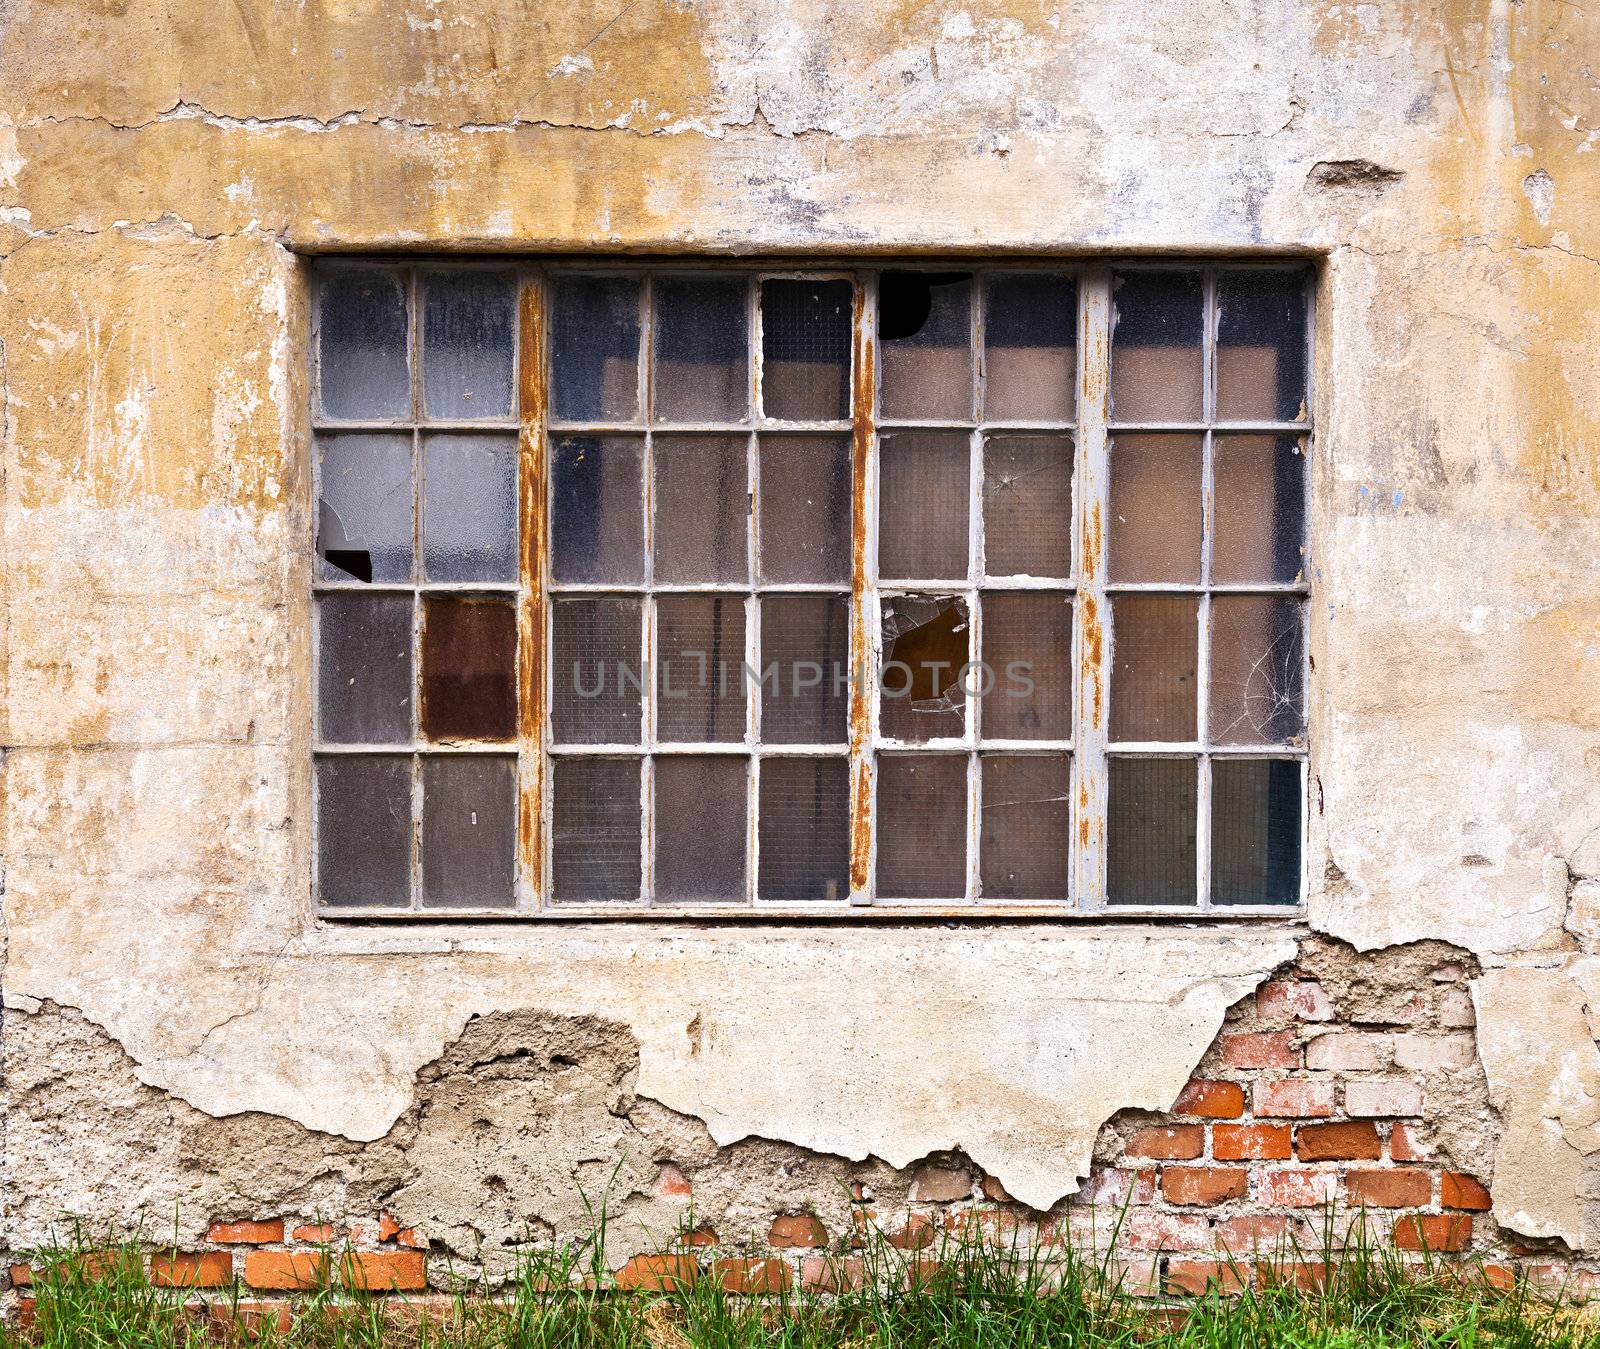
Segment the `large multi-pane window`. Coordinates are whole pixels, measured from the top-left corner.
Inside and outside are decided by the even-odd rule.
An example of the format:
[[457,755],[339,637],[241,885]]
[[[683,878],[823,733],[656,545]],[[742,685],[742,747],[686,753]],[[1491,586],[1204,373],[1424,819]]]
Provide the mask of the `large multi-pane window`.
[[1305,772],[1309,272],[1293,263],[770,270],[737,265],[328,264],[317,271],[315,892],[329,914],[926,913],[1272,912],[1301,899]]

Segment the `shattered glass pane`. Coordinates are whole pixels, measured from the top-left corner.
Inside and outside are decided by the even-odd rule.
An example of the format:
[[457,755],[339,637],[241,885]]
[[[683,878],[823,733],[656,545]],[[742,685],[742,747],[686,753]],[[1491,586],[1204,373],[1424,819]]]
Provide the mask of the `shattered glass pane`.
[[1212,560],[1212,578],[1215,583],[1294,582],[1305,578],[1305,492],[1306,460],[1299,436],[1218,436],[1214,443],[1214,479],[1215,525]]
[[1110,517],[1107,574],[1112,583],[1153,582],[1199,582],[1201,565],[1202,443],[1200,436],[1123,434],[1116,435],[1110,443]]
[[422,644],[421,719],[423,735],[435,742],[459,740],[510,740],[516,733],[517,696],[516,691],[517,647],[515,612],[511,602],[430,594],[424,597]]
[[428,580],[451,582],[481,581],[514,582],[518,576],[517,533],[518,442],[515,436],[430,434],[423,438],[423,534],[424,567]]
[[511,416],[516,324],[516,283],[512,275],[472,271],[428,274],[424,279],[423,324],[423,365],[425,401],[428,416],[438,419],[481,419]]
[[985,326],[985,418],[991,421],[1071,421],[1074,415],[1077,377],[1076,337],[1078,324],[1076,280],[1068,276],[1045,274],[991,274],[986,283]]
[[410,433],[318,435],[316,443],[320,458],[320,499],[318,529],[318,579],[330,581],[407,582],[412,581],[413,529],[412,449]]
[[411,739],[412,687],[412,597],[408,594],[334,593],[316,596],[319,736],[327,744],[408,744]]
[[1301,601],[1295,596],[1227,595],[1213,598],[1211,613],[1210,735],[1213,743],[1225,745],[1303,744],[1305,732],[1304,697],[1304,638]]
[[853,285],[843,280],[774,279],[761,282],[762,340],[762,406],[767,418],[795,421],[842,420],[850,416],[850,376]]
[[877,759],[876,860],[876,892],[880,897],[902,899],[957,899],[966,893],[966,841],[967,757],[963,754],[883,754]]
[[983,898],[989,899],[1063,900],[1067,898],[1071,815],[1070,757],[1061,755],[985,754],[982,759],[981,833],[979,863]]
[[319,339],[321,404],[325,416],[352,420],[408,417],[411,412],[407,302],[401,277],[389,272],[365,271],[328,274],[321,282],[320,293]]
[[660,741],[687,743],[744,740],[745,731],[745,601],[741,596],[664,594],[657,599],[656,734]]
[[572,421],[632,422],[638,418],[638,359],[640,332],[638,280],[617,277],[567,276],[550,281],[550,392],[552,412],[557,419]]
[[910,580],[964,580],[968,571],[968,517],[970,437],[963,431],[897,431],[883,434],[880,439],[879,527],[878,538],[880,577]]
[[1196,903],[1196,850],[1197,768],[1195,759],[1148,759],[1113,757],[1109,765],[1109,803],[1107,829],[1107,900],[1109,904],[1192,905]]
[[844,901],[849,897],[849,772],[846,758],[768,757],[761,760],[759,791],[759,859],[758,892],[767,901]]
[[1222,271],[1217,280],[1216,406],[1219,421],[1293,421],[1306,419],[1308,329],[1306,305],[1306,275],[1302,272],[1264,271]]
[[654,762],[656,840],[654,870],[656,898],[668,902],[743,901],[745,897],[745,864],[748,804],[748,759],[729,756],[694,756],[690,757],[658,757]]
[[991,577],[1031,576],[1045,578],[1067,578],[1072,568],[1073,442],[1069,435],[1002,434],[986,437],[983,492],[985,573]]
[[852,487],[850,440],[844,436],[764,435],[759,443],[760,543],[761,578],[770,583],[849,584],[851,557],[850,539]]
[[659,422],[712,422],[745,420],[749,398],[748,318],[746,304],[746,280],[742,277],[662,277],[655,282],[654,387],[654,419]]
[[317,827],[317,886],[319,903],[329,906],[367,906],[406,907],[410,904],[412,825],[412,775],[409,755],[360,755],[319,757],[315,763]]
[[593,598],[557,598],[552,606],[551,706],[552,730],[557,744],[637,744],[640,734],[643,683],[641,601],[630,597]]
[[557,902],[637,902],[641,892],[641,760],[637,758],[558,758],[553,762],[552,867],[552,897]]
[[1202,371],[1203,288],[1200,271],[1133,270],[1116,275],[1113,294],[1114,314],[1110,382],[1113,420],[1124,422],[1197,421],[1203,416]]
[[557,582],[639,584],[644,576],[643,441],[637,437],[558,437],[552,446],[551,569]]
[[1219,758],[1212,761],[1212,901],[1217,904],[1296,904],[1301,887],[1301,764],[1294,760],[1258,760]]
[[887,739],[922,742],[936,737],[961,736],[965,726],[965,695],[962,680],[970,655],[970,627],[966,602],[958,596],[886,596],[882,602],[882,638],[883,662],[879,678],[880,733]]
[[880,274],[878,331],[881,368],[880,417],[886,420],[902,419],[971,421],[973,414],[974,380],[971,309],[972,282],[969,273],[902,272],[890,270]]
[[830,744],[846,742],[849,699],[848,599],[843,596],[764,596],[760,605],[761,739],[768,743],[803,744]]
[[1110,737],[1114,741],[1191,741],[1196,738],[1198,601],[1192,596],[1123,595],[1113,598],[1113,611]]
[[514,904],[514,842],[516,830],[516,761],[513,757],[474,755],[425,756],[422,763],[423,796],[422,847],[422,906],[509,908]]
[[981,710],[981,735],[986,739],[1067,739],[1071,737],[1072,596],[1057,592],[986,592],[982,597],[982,669],[974,678],[975,689],[984,693]]

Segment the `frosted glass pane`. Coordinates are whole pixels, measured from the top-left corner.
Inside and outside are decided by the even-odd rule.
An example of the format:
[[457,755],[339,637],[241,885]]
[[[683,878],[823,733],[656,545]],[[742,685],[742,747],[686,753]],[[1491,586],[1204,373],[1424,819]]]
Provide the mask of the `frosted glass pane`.
[[923,741],[936,737],[961,736],[965,727],[965,697],[961,672],[971,657],[970,625],[966,602],[957,596],[886,596],[881,602],[883,666],[880,677],[879,722],[882,735],[894,740]]
[[848,761],[843,758],[795,758],[765,758],[760,765],[759,802],[759,896],[770,901],[839,901],[849,898],[849,810]]
[[845,596],[773,596],[760,601],[761,740],[769,743],[820,744],[844,743],[847,733],[849,690],[848,602]]
[[742,437],[684,437],[658,436],[653,442],[655,578],[660,583],[675,584],[712,582],[745,583],[749,577],[748,530],[750,508],[747,441]]
[[550,368],[552,413],[557,419],[580,421],[634,421],[638,418],[639,282],[627,277],[561,277],[550,282]]
[[325,274],[320,285],[319,341],[321,402],[325,416],[348,419],[408,418],[411,410],[406,292],[398,273],[363,271]]
[[551,676],[553,732],[557,743],[629,744],[638,742],[641,725],[641,690],[644,678],[641,648],[641,610],[638,598],[557,599],[554,603]]
[[1110,444],[1110,512],[1108,578],[1113,583],[1146,582],[1199,582],[1201,561],[1202,441],[1199,436],[1118,434]]
[[742,902],[745,898],[745,862],[749,792],[747,758],[728,756],[668,757],[654,760],[655,798],[655,884],[657,900],[676,902]]
[[552,571],[557,582],[639,584],[644,576],[643,440],[632,437],[578,437],[558,437],[552,446],[551,467],[553,482],[551,515]]
[[890,270],[880,275],[878,336],[881,367],[880,418],[970,421],[974,397],[970,275],[962,273],[899,272]]
[[745,598],[738,596],[665,594],[658,597],[656,608],[657,651],[656,674],[657,740],[688,743],[743,741],[745,733]]
[[1217,278],[1217,415],[1220,420],[1300,420],[1306,417],[1307,346],[1306,275],[1302,272],[1254,271],[1223,271]]
[[773,583],[849,584],[851,563],[850,533],[852,492],[850,440],[842,436],[803,436],[764,435],[759,444],[760,540],[761,577]]
[[514,902],[516,814],[516,761],[509,757],[466,755],[423,758],[422,768],[423,790],[422,854],[423,906],[510,908]]
[[850,372],[853,287],[848,281],[820,281],[781,279],[761,283],[762,335],[762,407],[766,417],[784,420],[841,420],[850,416]]
[[411,740],[412,676],[412,598],[407,594],[326,593],[316,597],[318,656],[319,737],[328,744],[406,744]]
[[985,739],[1067,739],[1071,738],[1072,597],[1064,593],[988,592],[982,596],[983,673],[973,677],[974,688],[989,688],[982,705],[981,733]]
[[658,422],[744,421],[749,400],[747,284],[743,277],[703,278],[662,277],[655,282],[654,391],[654,418]]
[[516,322],[516,282],[511,274],[475,272],[432,273],[424,276],[423,331],[423,369],[426,410],[431,418],[474,419],[509,417],[512,411]]
[[410,901],[412,824],[410,756],[364,755],[319,757],[315,765],[317,829],[317,890],[320,903],[329,907],[358,906],[408,907]]
[[1113,599],[1113,663],[1110,692],[1111,702],[1110,735],[1113,741],[1192,741],[1196,736],[1197,676],[1197,602],[1192,596],[1120,595]]
[[1068,896],[1071,805],[1070,794],[1070,758],[1065,755],[1028,755],[987,754],[982,757],[980,872],[984,899],[1064,900]]
[[1078,324],[1076,282],[1070,277],[1047,274],[1007,275],[998,273],[987,278],[985,310],[985,417],[992,421],[1070,421],[1074,414],[1077,377],[1076,337]]
[[1201,276],[1197,271],[1139,271],[1118,273],[1113,290],[1114,316],[1110,386],[1113,419],[1119,421],[1198,421],[1202,416],[1202,358],[1203,294]]
[[1073,539],[1073,441],[1069,435],[1018,435],[988,436],[984,448],[984,554],[986,574],[992,577],[1027,575],[1061,579],[1071,575]]
[[877,758],[876,889],[879,897],[902,899],[958,899],[966,893],[967,757],[961,754],[883,754]]
[[517,488],[518,444],[516,436],[430,434],[424,437],[423,529],[424,567],[428,580],[450,582],[482,581],[515,582],[518,576]]
[[1216,436],[1214,443],[1215,538],[1213,543],[1212,578],[1217,583],[1288,582],[1305,579],[1305,495],[1306,461],[1299,436],[1280,436]]
[[1215,759],[1212,763],[1212,901],[1217,904],[1296,904],[1299,900],[1301,884],[1301,764],[1293,760]]
[[929,580],[964,580],[968,569],[968,521],[970,438],[966,432],[897,431],[883,434],[880,439],[879,528],[879,575],[886,578]]
[[413,530],[412,439],[410,434],[350,434],[317,436],[320,465],[320,498],[318,528],[318,578],[331,581],[408,582],[412,579]]
[[515,613],[511,602],[460,598],[434,594],[424,598],[422,645],[421,722],[424,735],[432,741],[477,740],[509,740],[515,735],[517,719],[517,643]]
[[1300,744],[1304,739],[1305,652],[1301,601],[1295,596],[1216,595],[1211,610],[1210,730],[1212,742],[1225,745]]
[[1109,768],[1109,804],[1107,828],[1107,896],[1109,904],[1188,905],[1196,904],[1196,762],[1191,759],[1112,759]]
[[626,902],[639,900],[641,887],[641,761],[637,758],[556,759],[553,766],[552,893],[555,902]]

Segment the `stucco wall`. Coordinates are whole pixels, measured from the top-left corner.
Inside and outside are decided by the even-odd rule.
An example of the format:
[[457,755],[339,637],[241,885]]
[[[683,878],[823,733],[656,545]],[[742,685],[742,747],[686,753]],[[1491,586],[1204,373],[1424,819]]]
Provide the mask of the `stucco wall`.
[[[0,9],[0,385],[4,391],[4,980],[7,1032],[63,1007],[104,1029],[148,1084],[211,1116],[253,1111],[355,1141],[383,1138],[412,1101],[418,1073],[485,1013],[605,1018],[638,1040],[638,1094],[705,1123],[718,1144],[753,1136],[895,1165],[958,1147],[1036,1208],[1075,1190],[1103,1122],[1122,1108],[1168,1108],[1236,1002],[1318,932],[1367,950],[1436,939],[1477,956],[1477,1041],[1497,1114],[1496,1217],[1516,1232],[1591,1243],[1584,1173],[1600,1152],[1600,1061],[1586,991],[1599,977],[1581,878],[1600,876],[1600,195],[1599,20],[1570,3],[1128,5],[653,3],[560,6],[391,0],[8,0]],[[1292,249],[1320,256],[1313,504],[1311,895],[1305,922],[1232,926],[701,930],[660,926],[332,929],[311,918],[308,893],[308,473],[305,251],[399,249],[835,253]],[[53,1183],[30,1149],[8,1147],[4,1171],[13,1190]],[[71,1049],[42,1030],[22,1033],[46,1056]],[[84,1169],[113,1155],[74,1134]]]

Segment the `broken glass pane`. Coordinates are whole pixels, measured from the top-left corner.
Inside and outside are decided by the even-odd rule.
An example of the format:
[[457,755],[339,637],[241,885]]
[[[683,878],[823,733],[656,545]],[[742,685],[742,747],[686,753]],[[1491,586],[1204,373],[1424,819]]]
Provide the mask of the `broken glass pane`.
[[639,742],[644,674],[641,653],[641,603],[637,598],[607,597],[599,598],[556,598],[552,611],[553,638],[551,664],[552,726],[555,741],[569,744],[626,744]]
[[901,899],[959,899],[966,893],[966,835],[967,757],[962,754],[882,754],[877,759],[876,890],[879,897]]
[[411,741],[412,675],[412,597],[407,594],[326,593],[316,597],[319,737],[326,744],[405,744]]
[[337,272],[324,277],[320,286],[319,361],[321,402],[325,416],[354,420],[410,417],[411,410],[407,305],[401,277],[385,271]]
[[846,758],[768,757],[761,760],[759,791],[759,865],[758,888],[760,898],[769,901],[845,901],[849,894],[849,776]]
[[516,693],[517,645],[515,611],[509,602],[431,594],[424,597],[422,644],[421,723],[423,734],[432,741],[512,739],[516,731],[517,698]]
[[985,573],[991,577],[1029,576],[1065,579],[1072,571],[1072,541],[1073,441],[1069,435],[1004,434],[986,437],[983,488]]
[[632,422],[638,418],[639,281],[620,277],[571,276],[556,278],[550,282],[550,372],[552,413],[556,419],[572,421]]
[[557,902],[595,902],[638,901],[641,889],[641,760],[637,758],[558,758],[553,762],[552,793],[552,897]]
[[880,439],[879,574],[885,578],[931,580],[964,580],[968,570],[968,517],[970,438],[965,431],[897,431],[883,434]]
[[973,414],[973,371],[970,273],[903,272],[890,270],[880,275],[878,330],[881,366],[880,416],[886,420],[902,419],[971,421]]
[[886,596],[882,602],[882,664],[879,683],[880,732],[886,738],[905,741],[925,741],[935,737],[961,736],[965,727],[965,696],[962,676],[970,658],[970,628],[966,602],[958,596]]
[[1110,513],[1108,579],[1113,583],[1150,582],[1199,582],[1201,558],[1202,438],[1188,435],[1145,435],[1120,433],[1110,443]]
[[656,734],[660,741],[687,743],[743,740],[745,735],[745,601],[741,596],[664,594],[657,599]]
[[654,872],[656,899],[669,902],[744,901],[746,894],[745,865],[748,805],[748,759],[729,756],[666,756],[654,760],[655,804],[655,855]]
[[768,418],[796,421],[841,420],[850,416],[850,373],[853,288],[849,281],[774,279],[761,282],[762,338],[762,409]]
[[457,582],[478,581],[515,582],[518,575],[517,534],[518,443],[516,436],[428,434],[423,441],[423,542],[425,574],[430,581]]
[[848,584],[852,559],[850,541],[852,490],[850,439],[843,436],[764,435],[759,443],[760,542],[761,578],[769,583]]
[[1302,744],[1305,732],[1304,701],[1305,659],[1301,601],[1295,596],[1227,595],[1212,599],[1211,674],[1209,699],[1211,740],[1218,745]]
[[551,569],[557,582],[636,584],[643,582],[644,569],[643,441],[633,437],[557,437],[552,446]]
[[849,691],[848,600],[843,596],[786,596],[768,596],[761,600],[760,623],[761,737],[767,743],[808,744],[844,743],[847,736]]
[[1078,324],[1076,283],[1071,277],[1051,274],[993,274],[987,279],[985,313],[985,418],[991,421],[1071,421],[1074,414],[1077,377],[1076,338]]
[[1196,761],[1192,759],[1144,759],[1113,757],[1109,764],[1109,800],[1107,838],[1107,899],[1109,904],[1188,905],[1196,904]]
[[407,907],[411,901],[412,775],[409,755],[320,756],[316,761],[317,863],[317,897],[322,905]]
[[516,280],[508,274],[472,272],[431,273],[424,277],[423,354],[424,392],[428,416],[437,419],[481,419],[511,416],[516,324]]
[[746,283],[743,277],[693,278],[662,277],[655,284],[654,388],[654,417],[657,422],[744,421],[749,399],[749,363],[747,330]]
[[1306,278],[1303,272],[1261,271],[1223,271],[1217,278],[1217,345],[1216,358],[1217,418],[1226,421],[1292,421],[1306,418],[1307,345]]
[[320,501],[318,527],[318,579],[331,581],[410,582],[412,578],[413,526],[412,448],[411,434],[351,434],[317,436],[320,459]]
[[1212,901],[1217,904],[1296,904],[1301,887],[1301,764],[1293,760],[1255,760],[1219,758],[1212,760]]
[[1292,582],[1304,579],[1305,497],[1306,461],[1299,436],[1218,435],[1214,443],[1214,479],[1215,521],[1211,577],[1215,583]]
[[1123,595],[1113,598],[1113,625],[1110,736],[1113,741],[1191,741],[1196,738],[1197,660],[1197,600],[1192,596]]
[[1067,739],[1071,737],[1072,596],[1053,592],[986,592],[982,597],[982,670],[973,676],[974,687],[982,693],[981,732],[985,739]]
[[979,861],[983,898],[990,899],[1066,900],[1069,889],[1068,871],[1071,815],[1070,757],[1061,755],[984,754],[982,758],[981,835]]
[[666,584],[718,582],[745,583],[749,575],[747,532],[749,502],[747,441],[742,437],[690,437],[658,436],[653,442],[655,579]]
[[1114,317],[1110,385],[1113,420],[1121,422],[1198,421],[1203,416],[1202,387],[1203,292],[1201,274],[1197,271],[1134,271],[1117,274],[1114,286]]
[[516,762],[513,757],[474,755],[424,756],[422,763],[423,799],[422,836],[422,903],[424,907],[510,908],[514,902],[514,843],[516,831]]

